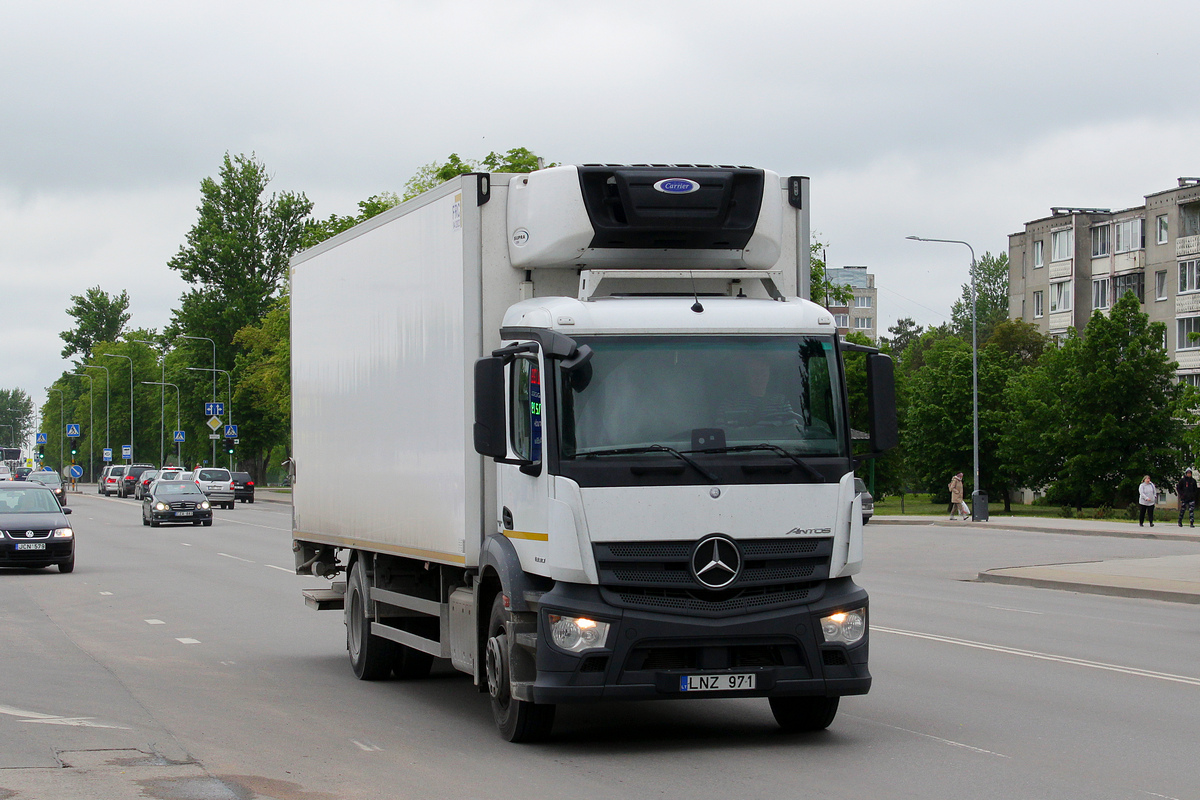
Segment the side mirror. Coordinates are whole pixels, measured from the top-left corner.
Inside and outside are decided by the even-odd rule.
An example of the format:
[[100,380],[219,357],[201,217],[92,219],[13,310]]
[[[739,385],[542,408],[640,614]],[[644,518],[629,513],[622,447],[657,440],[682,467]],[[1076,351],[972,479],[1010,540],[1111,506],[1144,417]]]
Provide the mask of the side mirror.
[[72,509],[68,507],[62,507],[61,510],[64,515],[69,515],[72,513]]
[[505,360],[500,357],[484,357],[476,361],[474,371],[474,401],[475,419],[473,430],[475,451],[481,455],[501,460],[507,457],[504,381]]
[[896,408],[894,368],[891,357],[885,354],[875,353],[867,356],[867,381],[868,409],[871,427],[870,434],[872,451],[879,453],[892,449],[899,444],[899,438]]

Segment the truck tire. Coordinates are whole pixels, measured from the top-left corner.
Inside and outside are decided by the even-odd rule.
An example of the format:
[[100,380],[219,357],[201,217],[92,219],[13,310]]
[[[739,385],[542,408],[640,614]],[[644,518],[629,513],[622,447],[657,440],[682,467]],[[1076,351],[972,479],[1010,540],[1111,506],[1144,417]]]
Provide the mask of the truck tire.
[[393,643],[388,640],[370,633],[371,620],[368,613],[369,605],[369,590],[362,561],[356,561],[352,567],[347,584],[345,599],[345,620],[347,635],[347,648],[354,673],[360,680],[374,681],[386,678],[390,675],[396,655]]
[[792,732],[813,732],[826,729],[834,720],[839,704],[840,697],[801,696],[793,697],[769,697],[771,710],[777,722],[784,730]]
[[503,593],[498,593],[493,603],[488,626],[488,637],[485,654],[486,674],[494,719],[501,735],[506,740],[514,743],[539,741],[546,738],[552,730],[556,706],[548,704],[537,704],[516,699],[511,694],[507,629],[508,613],[503,606]]

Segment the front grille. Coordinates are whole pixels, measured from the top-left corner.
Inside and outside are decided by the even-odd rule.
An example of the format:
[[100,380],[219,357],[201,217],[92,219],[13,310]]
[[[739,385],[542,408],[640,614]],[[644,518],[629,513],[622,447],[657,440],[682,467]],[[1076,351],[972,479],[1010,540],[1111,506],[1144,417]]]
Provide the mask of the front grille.
[[172,502],[168,504],[171,510],[194,510],[198,505],[194,502]]
[[26,535],[27,529],[12,529],[7,531],[8,536],[14,540],[23,541],[35,541],[41,539],[45,539],[49,538],[51,534],[51,530],[47,529],[34,529],[31,537]]
[[801,651],[795,644],[745,644],[674,646],[646,646],[633,649],[626,659],[625,670],[669,670],[702,669],[708,670],[762,668],[800,666],[805,664]]
[[626,607],[707,615],[719,615],[805,602],[816,585],[828,578],[833,542],[832,538],[790,538],[737,541],[742,559],[742,568],[735,583],[719,591],[710,590],[699,583],[692,574],[691,557],[697,542],[677,541],[600,543],[593,545],[601,586],[610,602]]

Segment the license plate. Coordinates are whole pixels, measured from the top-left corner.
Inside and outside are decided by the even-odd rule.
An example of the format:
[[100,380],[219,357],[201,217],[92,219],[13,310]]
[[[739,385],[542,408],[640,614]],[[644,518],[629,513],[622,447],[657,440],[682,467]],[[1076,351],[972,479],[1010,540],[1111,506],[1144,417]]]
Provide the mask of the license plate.
[[42,542],[36,542],[34,543],[16,543],[16,550],[46,550],[46,544]]
[[189,517],[193,515],[193,511],[177,511],[174,516],[181,517]]
[[756,688],[755,673],[749,673],[737,674],[707,675],[680,676],[680,690],[684,692],[695,691],[715,691],[752,690]]

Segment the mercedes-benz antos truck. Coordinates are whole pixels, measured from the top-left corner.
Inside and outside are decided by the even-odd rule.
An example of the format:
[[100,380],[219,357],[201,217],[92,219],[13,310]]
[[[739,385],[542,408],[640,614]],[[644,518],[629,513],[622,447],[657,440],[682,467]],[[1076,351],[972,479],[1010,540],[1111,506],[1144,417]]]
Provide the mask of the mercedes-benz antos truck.
[[[489,694],[499,733],[512,742],[550,736],[556,704],[603,700],[764,697],[783,728],[818,731],[832,723],[840,697],[868,692],[869,595],[852,580],[863,559],[862,513],[854,482],[855,464],[897,443],[892,365],[888,356],[840,340],[832,314],[808,300],[809,256],[808,180],[743,166],[557,166],[527,174],[469,174],[458,177],[297,255],[291,263],[293,542],[296,572],[332,581],[304,594],[314,608],[344,610],[349,661],[358,679],[418,679],[444,658]],[[851,428],[843,352],[866,349],[867,438]]]

